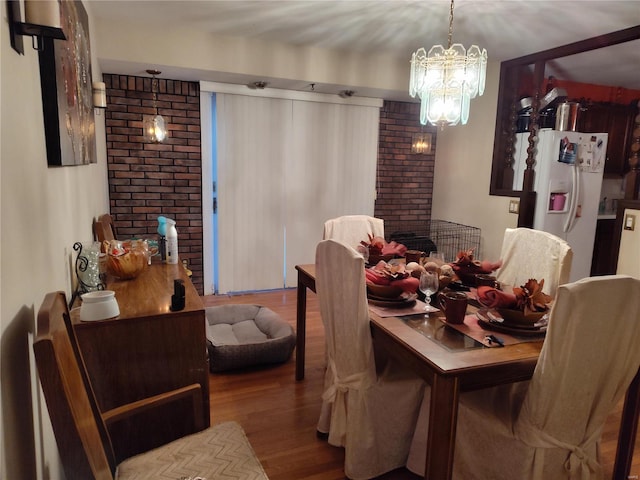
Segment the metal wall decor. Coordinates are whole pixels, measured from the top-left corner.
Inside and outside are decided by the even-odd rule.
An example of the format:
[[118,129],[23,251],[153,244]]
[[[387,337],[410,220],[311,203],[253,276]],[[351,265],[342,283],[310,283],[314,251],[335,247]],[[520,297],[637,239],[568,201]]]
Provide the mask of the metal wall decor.
[[93,249],[84,248],[82,242],[75,242],[72,249],[77,252],[75,263],[75,271],[78,284],[72,296],[69,307],[72,307],[77,297],[85,293],[98,290],[104,290],[106,286],[105,280],[107,275],[100,273],[99,260],[99,246]]

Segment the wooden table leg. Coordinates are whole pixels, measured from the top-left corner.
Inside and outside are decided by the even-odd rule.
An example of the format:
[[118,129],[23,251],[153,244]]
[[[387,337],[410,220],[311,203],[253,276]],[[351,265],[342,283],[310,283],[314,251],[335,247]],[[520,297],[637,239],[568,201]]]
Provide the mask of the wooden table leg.
[[297,300],[297,318],[296,341],[296,370],[295,377],[297,381],[304,380],[305,358],[306,323],[306,291],[307,289],[300,279],[301,273],[298,271]]
[[455,442],[455,435],[457,419],[459,390],[457,377],[444,377],[436,375],[431,386],[431,403],[429,415],[429,426],[427,444],[425,479],[434,480],[448,480],[452,478],[453,461]]
[[627,391],[626,395],[621,419],[615,463],[614,464],[614,473],[613,478],[618,479],[625,479],[630,478],[630,472],[632,464],[637,429],[640,412],[640,369],[636,374]]

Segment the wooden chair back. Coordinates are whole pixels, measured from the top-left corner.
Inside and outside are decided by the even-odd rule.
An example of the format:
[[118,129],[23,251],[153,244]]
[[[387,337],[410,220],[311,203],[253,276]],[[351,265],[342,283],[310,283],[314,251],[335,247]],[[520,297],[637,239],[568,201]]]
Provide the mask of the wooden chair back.
[[96,240],[101,243],[106,240],[113,240],[117,238],[116,230],[114,224],[113,219],[110,214],[101,214],[93,223],[93,227],[94,235]]
[[33,345],[37,367],[49,414],[67,480],[113,480],[115,469],[114,457],[106,427],[101,417],[97,413],[97,404],[90,386],[82,357],[74,338],[65,296],[63,292],[54,292],[46,295],[37,317],[37,335]]

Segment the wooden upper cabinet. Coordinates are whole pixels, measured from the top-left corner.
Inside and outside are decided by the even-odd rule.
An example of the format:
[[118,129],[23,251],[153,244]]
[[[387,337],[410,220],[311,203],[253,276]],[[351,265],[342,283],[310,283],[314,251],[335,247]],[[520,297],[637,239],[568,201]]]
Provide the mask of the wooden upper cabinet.
[[604,103],[586,104],[581,115],[579,131],[590,133],[599,133],[604,132],[608,133],[607,153],[604,173],[613,176],[622,176],[628,171],[629,167],[627,160],[629,153],[630,143],[633,126],[633,121],[636,113],[634,107],[628,105]]

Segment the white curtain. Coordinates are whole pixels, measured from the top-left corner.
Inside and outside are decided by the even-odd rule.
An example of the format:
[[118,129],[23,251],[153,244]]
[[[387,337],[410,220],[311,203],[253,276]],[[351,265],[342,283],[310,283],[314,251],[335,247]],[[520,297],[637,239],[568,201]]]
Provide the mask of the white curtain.
[[379,106],[350,105],[282,98],[273,98],[217,93],[218,214],[219,246],[219,293],[274,289],[297,285],[296,264],[313,263],[317,243],[321,240],[324,220],[346,214],[373,214],[374,206],[379,114]]
[[218,95],[217,99],[218,153],[219,259],[220,283],[218,289],[220,293],[250,290],[283,288],[284,239],[284,159],[291,143],[291,102],[286,100],[259,98],[236,95]]
[[294,287],[297,283],[297,276],[294,268],[296,264],[313,263],[317,243],[322,240],[323,226],[326,220],[347,214],[358,214],[373,215],[374,210],[379,120],[379,108],[371,107],[294,101],[293,144],[294,153],[285,169],[287,178],[286,211],[287,226],[286,287]]

